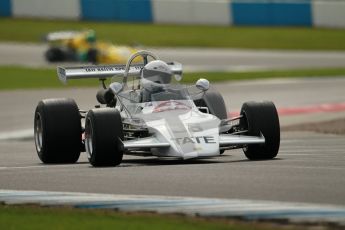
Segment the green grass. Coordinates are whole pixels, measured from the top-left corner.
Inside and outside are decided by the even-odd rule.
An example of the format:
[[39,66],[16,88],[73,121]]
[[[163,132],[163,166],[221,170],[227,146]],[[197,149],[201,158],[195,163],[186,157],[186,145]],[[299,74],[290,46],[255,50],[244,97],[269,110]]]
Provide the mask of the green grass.
[[[55,69],[44,69],[10,66],[7,67],[0,67],[0,90],[27,89],[52,88],[83,87],[96,87],[100,84],[97,79],[89,79],[73,80],[69,81],[67,85],[62,84],[58,79]],[[214,83],[223,81],[248,80],[278,78],[321,77],[341,76],[345,76],[345,68],[327,68],[323,69],[312,69],[290,70],[262,71],[234,72],[207,72],[185,73],[183,79],[182,83],[193,83],[200,78],[205,78]]]
[[104,40],[109,40],[119,44],[132,44],[137,43],[146,46],[166,46],[173,47],[178,46],[185,47],[189,46],[198,47],[223,47],[240,48],[263,49],[286,49],[309,50],[345,50],[345,29],[329,29],[298,27],[241,27],[219,26],[199,26],[177,25],[166,25],[117,23],[109,22],[84,22],[71,21],[19,19],[0,18],[0,41],[36,42],[40,42],[40,38],[46,33],[59,30],[69,30],[94,29],[97,33],[98,38]]
[[90,87],[99,85],[97,79],[87,79],[75,80],[68,82],[68,85],[65,85],[58,79],[57,74],[55,69],[47,69],[31,68],[15,66],[0,66],[0,90],[22,89],[47,88],[54,88],[79,87]]
[[321,69],[304,69],[280,70],[258,71],[234,72],[213,72],[189,73],[185,74],[184,78],[186,83],[191,83],[195,82],[200,78],[205,78],[212,82],[230,81],[239,80],[253,80],[262,79],[285,78],[299,78],[322,77],[328,77],[341,76],[345,76],[345,68],[325,68]]
[[111,211],[93,210],[84,210],[68,208],[47,208],[28,206],[2,206],[0,208],[0,229],[5,229],[9,230],[14,229],[37,230],[44,229],[72,229],[76,230],[81,229],[91,229],[104,230],[114,229],[135,230],[139,229],[160,230],[172,230],[176,229],[187,230],[206,230],[210,229],[219,230],[227,229],[234,230],[247,230],[251,229],[255,230],[262,229],[278,229],[267,225],[260,224],[248,223],[220,220],[210,220],[191,218],[180,216],[173,216],[150,214],[128,214]]

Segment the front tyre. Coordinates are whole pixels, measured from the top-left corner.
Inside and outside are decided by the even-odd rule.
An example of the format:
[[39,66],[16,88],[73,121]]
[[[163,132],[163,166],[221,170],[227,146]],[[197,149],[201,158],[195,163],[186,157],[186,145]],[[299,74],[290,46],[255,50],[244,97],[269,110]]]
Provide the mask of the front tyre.
[[62,98],[64,99],[46,99],[39,102],[35,110],[34,123],[34,132],[35,144],[38,156],[43,163],[74,163],[79,159],[81,147],[81,126],[79,110],[74,100]]
[[248,136],[258,136],[263,135],[265,139],[265,143],[258,145],[250,145],[242,149],[249,160],[259,160],[272,159],[276,157],[278,153],[280,144],[280,130],[279,119],[277,111],[275,105],[271,102],[266,101],[264,102],[248,102],[244,103],[241,109],[241,115],[240,126],[244,129],[248,129]]
[[45,53],[45,57],[47,61],[52,62],[58,62],[65,61],[65,54],[63,50],[61,48],[57,47],[50,47]]
[[111,166],[115,166],[120,164],[122,160],[124,150],[123,149],[123,145],[121,141],[124,137],[123,132],[122,120],[119,111],[113,108],[103,108],[99,109],[94,109],[89,111],[86,117],[85,124],[85,146],[89,161],[92,166],[98,167]]

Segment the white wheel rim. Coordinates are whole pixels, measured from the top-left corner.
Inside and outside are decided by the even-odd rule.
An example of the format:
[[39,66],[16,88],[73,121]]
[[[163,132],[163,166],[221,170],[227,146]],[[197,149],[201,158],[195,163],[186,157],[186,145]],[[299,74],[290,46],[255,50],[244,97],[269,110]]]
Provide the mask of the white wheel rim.
[[41,113],[37,113],[35,119],[34,135],[35,139],[35,143],[37,151],[40,152],[42,148],[43,138],[43,125],[42,118],[40,114]]
[[93,138],[92,125],[89,119],[87,120],[88,124],[88,128],[86,129],[85,130],[85,148],[89,159],[91,158],[93,151],[93,147],[92,140]]

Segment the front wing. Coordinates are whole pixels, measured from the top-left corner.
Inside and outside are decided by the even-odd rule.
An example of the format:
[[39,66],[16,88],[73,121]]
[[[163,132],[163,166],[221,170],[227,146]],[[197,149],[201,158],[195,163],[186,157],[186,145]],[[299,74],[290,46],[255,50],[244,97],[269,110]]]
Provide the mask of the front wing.
[[[258,137],[254,136],[232,135],[228,134],[229,135],[223,134],[219,136],[219,147],[243,146],[247,145],[258,144],[264,144],[266,139],[262,136]],[[159,140],[155,137],[146,137],[148,138],[143,138],[135,140],[131,140],[123,141],[123,145],[126,150],[140,149],[161,148],[166,148],[171,146],[171,144],[167,141],[163,141]]]

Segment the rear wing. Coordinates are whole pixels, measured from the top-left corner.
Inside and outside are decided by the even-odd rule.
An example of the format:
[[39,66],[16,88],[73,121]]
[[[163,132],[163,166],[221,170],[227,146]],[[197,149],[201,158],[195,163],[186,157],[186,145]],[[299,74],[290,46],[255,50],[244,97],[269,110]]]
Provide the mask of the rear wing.
[[80,31],[57,31],[59,32],[54,32],[48,33],[48,34],[44,36],[44,40],[48,42],[52,42],[55,41],[71,39],[78,35],[82,34],[81,33]]
[[[57,66],[57,73],[60,80],[65,84],[66,84],[68,80],[73,79],[84,79],[89,78],[104,79],[114,77],[124,77],[125,69],[126,65],[120,65],[93,65],[89,66],[69,67],[63,67]],[[144,66],[144,64],[132,64],[129,70],[128,76],[139,76],[141,70]],[[170,62],[166,64],[168,64],[172,70],[173,74],[182,75],[182,64],[175,62]]]

